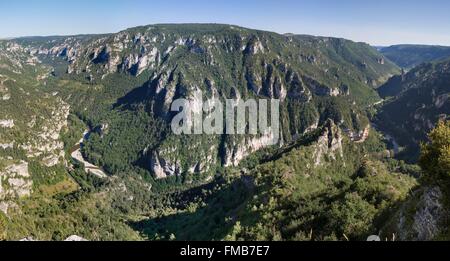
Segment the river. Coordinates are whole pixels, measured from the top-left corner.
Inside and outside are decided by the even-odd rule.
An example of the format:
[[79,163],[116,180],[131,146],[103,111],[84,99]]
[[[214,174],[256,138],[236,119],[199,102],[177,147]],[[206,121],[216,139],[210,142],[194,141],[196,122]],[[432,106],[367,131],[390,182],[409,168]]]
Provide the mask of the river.
[[89,138],[91,132],[87,129],[83,134],[83,135],[79,142],[71,149],[70,153],[72,158],[77,161],[83,164],[84,164],[85,172],[96,176],[103,179],[108,177],[107,175],[101,168],[90,163],[84,158],[81,152],[81,149],[85,140]]

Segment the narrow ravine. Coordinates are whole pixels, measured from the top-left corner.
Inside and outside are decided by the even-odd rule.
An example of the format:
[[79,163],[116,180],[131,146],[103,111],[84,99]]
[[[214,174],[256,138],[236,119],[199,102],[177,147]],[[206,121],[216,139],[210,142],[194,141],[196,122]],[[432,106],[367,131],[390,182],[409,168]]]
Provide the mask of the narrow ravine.
[[[380,128],[377,124],[372,121],[370,123],[373,128],[377,131],[381,133],[388,142],[388,144],[392,146],[392,150],[394,154],[393,156],[395,156],[399,154],[400,152],[400,148],[401,148],[399,144],[393,136]],[[381,100],[372,104],[371,107],[374,107],[379,105],[383,105],[384,102],[386,102],[386,99],[381,99]]]
[[392,147],[393,153],[394,151],[394,156],[398,155],[400,152],[400,146],[399,144],[393,136],[379,128],[377,124],[372,122],[371,123],[372,127],[376,130],[382,134]]

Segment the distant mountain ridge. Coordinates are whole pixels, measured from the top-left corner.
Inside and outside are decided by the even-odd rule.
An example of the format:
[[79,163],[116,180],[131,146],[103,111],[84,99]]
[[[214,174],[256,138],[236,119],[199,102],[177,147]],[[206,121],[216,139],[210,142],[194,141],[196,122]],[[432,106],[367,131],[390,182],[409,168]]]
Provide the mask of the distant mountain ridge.
[[402,45],[395,45],[387,47],[382,47],[378,49],[384,55],[393,62],[399,66],[405,69],[410,69],[423,63],[442,60],[450,57],[450,46],[424,45],[420,45],[404,44]]

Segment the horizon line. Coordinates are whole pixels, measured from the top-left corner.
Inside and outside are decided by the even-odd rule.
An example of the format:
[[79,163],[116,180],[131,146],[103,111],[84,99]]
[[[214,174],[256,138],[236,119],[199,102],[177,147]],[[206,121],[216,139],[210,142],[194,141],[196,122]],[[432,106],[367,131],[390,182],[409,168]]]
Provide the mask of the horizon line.
[[409,43],[405,42],[389,44],[375,44],[365,41],[358,41],[351,39],[343,37],[335,36],[298,33],[287,32],[283,33],[275,31],[246,27],[239,25],[222,23],[206,22],[197,23],[193,22],[185,22],[181,23],[158,23],[142,25],[138,25],[129,27],[111,32],[88,33],[60,34],[36,35],[10,36],[4,37],[0,36],[0,40],[3,41],[28,38],[35,38],[58,37],[64,37],[87,36],[92,36],[109,35],[114,34],[128,30],[137,28],[142,27],[157,26],[170,25],[215,25],[232,26],[239,27],[245,29],[266,32],[274,33],[285,36],[290,34],[291,35],[300,35],[318,37],[331,38],[335,38],[349,40],[358,43],[365,43],[373,47],[381,48],[386,47],[402,45],[429,46],[442,47],[450,47],[450,45],[435,44],[417,43]]

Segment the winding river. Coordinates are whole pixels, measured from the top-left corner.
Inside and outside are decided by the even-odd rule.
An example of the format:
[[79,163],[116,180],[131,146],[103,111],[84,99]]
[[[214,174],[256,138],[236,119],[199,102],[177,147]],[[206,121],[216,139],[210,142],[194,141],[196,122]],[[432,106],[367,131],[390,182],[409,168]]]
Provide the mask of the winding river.
[[96,176],[103,179],[108,177],[104,171],[101,168],[90,163],[84,158],[81,152],[81,149],[85,140],[89,138],[91,132],[87,129],[83,134],[83,136],[77,144],[71,149],[70,153],[72,158],[77,161],[83,164],[84,164],[85,172]]

